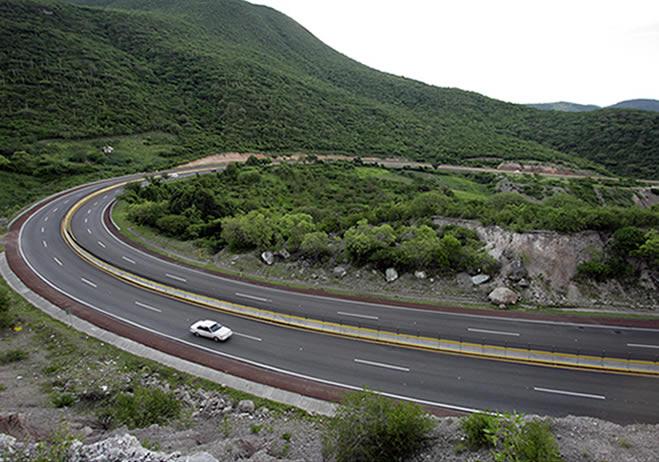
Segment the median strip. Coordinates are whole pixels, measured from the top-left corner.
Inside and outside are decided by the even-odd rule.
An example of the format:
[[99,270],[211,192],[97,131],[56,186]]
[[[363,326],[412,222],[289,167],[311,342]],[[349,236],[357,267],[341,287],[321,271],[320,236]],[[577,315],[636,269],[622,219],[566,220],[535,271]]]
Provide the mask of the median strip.
[[[333,322],[329,322],[228,302],[197,294],[148,279],[114,266],[90,253],[78,244],[71,230],[72,216],[88,201],[111,190],[126,185],[122,183],[99,190],[80,200],[68,211],[61,225],[61,232],[64,239],[76,254],[93,266],[117,278],[135,286],[178,300],[233,315],[287,327],[307,330],[359,340],[446,353],[474,356],[483,358],[527,363],[555,367],[565,367],[614,372],[659,375],[659,363],[651,361],[613,358],[491,345],[447,339],[435,338],[403,333],[399,333]],[[171,275],[166,275],[173,279],[179,279]]]

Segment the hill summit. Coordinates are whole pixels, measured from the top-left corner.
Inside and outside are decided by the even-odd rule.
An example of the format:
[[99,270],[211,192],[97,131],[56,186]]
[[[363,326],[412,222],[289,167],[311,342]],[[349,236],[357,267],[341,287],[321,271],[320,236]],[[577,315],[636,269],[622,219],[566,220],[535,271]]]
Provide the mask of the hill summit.
[[508,159],[562,163],[651,178],[659,176],[659,114],[607,109],[590,113],[544,112],[491,99],[476,93],[434,86],[373,70],[328,47],[292,19],[272,9],[238,0],[148,0],[83,0],[76,2],[37,0],[1,0],[0,5],[0,42],[7,45],[0,50],[0,146],[6,159],[40,140],[56,138],[83,138],[161,130],[178,136],[183,149],[200,153],[215,150],[311,151],[404,156],[415,160],[458,163],[497,163]]

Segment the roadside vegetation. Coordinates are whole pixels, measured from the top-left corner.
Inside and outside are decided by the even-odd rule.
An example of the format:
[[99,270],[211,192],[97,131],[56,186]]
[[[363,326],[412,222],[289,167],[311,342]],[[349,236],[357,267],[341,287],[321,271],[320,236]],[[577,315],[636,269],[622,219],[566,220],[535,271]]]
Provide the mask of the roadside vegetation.
[[[485,253],[482,243],[474,231],[458,226],[436,226],[432,221],[435,216],[478,220],[485,225],[493,224],[517,231],[541,229],[563,232],[595,230],[621,237],[625,230],[636,230],[637,248],[623,251],[652,263],[655,234],[651,230],[659,225],[659,209],[632,206],[631,191],[623,187],[600,184],[588,179],[567,181],[530,177],[519,178],[515,188],[522,192],[497,192],[499,184],[507,180],[492,174],[447,174],[429,170],[393,170],[351,162],[321,162],[277,164],[251,158],[244,165],[231,164],[224,171],[175,182],[152,178],[145,186],[130,184],[123,195],[126,217],[134,224],[148,227],[170,238],[192,242],[212,254],[226,247],[233,252],[260,251],[287,252],[294,257],[318,263],[349,263],[357,266],[372,265],[381,269],[393,267],[406,271],[424,270],[438,273],[467,272],[496,273],[497,263]],[[600,205],[605,196],[607,205]]]
[[[504,414],[496,415],[481,413],[475,413],[463,419],[462,428],[466,436],[464,444],[465,448],[469,450],[489,449],[495,462],[559,462],[563,461],[555,438],[548,424],[538,419],[529,420],[518,414]],[[464,449],[460,447],[456,449],[460,451]]]
[[351,392],[346,395],[334,418],[330,420],[325,430],[323,442],[323,452],[325,457],[338,462],[381,462],[410,460],[423,450],[430,441],[430,435],[435,425],[433,419],[419,406],[414,403],[395,401],[366,390],[359,392]]

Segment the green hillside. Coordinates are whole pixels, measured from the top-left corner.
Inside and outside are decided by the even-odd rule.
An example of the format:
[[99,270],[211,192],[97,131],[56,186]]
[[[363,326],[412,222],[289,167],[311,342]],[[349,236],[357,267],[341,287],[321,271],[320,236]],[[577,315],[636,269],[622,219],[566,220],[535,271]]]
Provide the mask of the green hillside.
[[590,114],[548,113],[487,98],[476,93],[430,86],[370,69],[329,48],[296,22],[272,9],[236,0],[201,1],[147,0],[85,0],[85,6],[53,1],[1,0],[0,13],[0,152],[9,162],[0,160],[0,170],[20,171],[15,152],[24,149],[36,164],[49,154],[65,165],[69,174],[90,160],[61,158],[34,146],[37,141],[56,138],[74,139],[162,132],[176,136],[176,143],[161,163],[217,150],[324,151],[365,154],[397,155],[436,162],[497,162],[502,159],[554,161],[587,167],[593,161],[615,173],[653,178],[659,177],[659,115],[634,111],[600,111]]

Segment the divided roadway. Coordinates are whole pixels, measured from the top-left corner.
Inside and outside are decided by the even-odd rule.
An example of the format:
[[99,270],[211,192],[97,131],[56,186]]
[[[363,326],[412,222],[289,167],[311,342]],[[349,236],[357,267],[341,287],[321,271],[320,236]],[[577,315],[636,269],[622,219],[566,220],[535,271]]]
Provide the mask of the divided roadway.
[[[60,232],[61,221],[69,208],[87,194],[113,182],[109,181],[81,189],[58,198],[36,211],[22,227],[19,237],[20,251],[28,266],[50,286],[94,310],[100,310],[148,331],[270,370],[282,372],[314,382],[335,384],[348,388],[368,387],[383,393],[449,409],[464,410],[478,409],[515,410],[531,413],[558,415],[574,414],[596,416],[619,422],[659,422],[659,382],[654,378],[526,365],[392,347],[280,327],[214,312],[143,290],[120,281],[82,261],[65,243]],[[178,283],[188,291],[207,290],[221,298],[245,304],[263,303],[266,308],[291,307],[328,312],[333,311],[345,321],[346,313],[375,316],[381,325],[422,326],[431,323],[447,335],[460,331],[475,334],[474,330],[518,333],[568,345],[572,342],[593,345],[602,341],[613,351],[629,354],[629,344],[657,345],[658,332],[641,330],[599,327],[522,322],[420,311],[316,297],[227,280],[169,263],[134,250],[113,238],[102,224],[102,213],[113,197],[109,194],[82,208],[75,216],[73,226],[76,237],[84,246],[117,265],[173,285]],[[233,328],[237,335],[224,345],[193,338],[187,328],[195,319],[211,317]],[[483,335],[502,335],[497,333],[478,332],[475,338],[480,341]],[[269,300],[246,299],[245,295]]]

